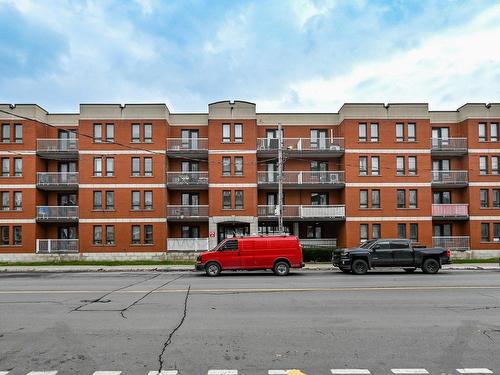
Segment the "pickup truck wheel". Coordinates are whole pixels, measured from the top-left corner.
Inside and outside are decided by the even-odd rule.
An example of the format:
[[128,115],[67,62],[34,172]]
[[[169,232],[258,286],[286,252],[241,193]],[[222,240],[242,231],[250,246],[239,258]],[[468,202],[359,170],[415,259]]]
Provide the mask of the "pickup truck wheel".
[[434,274],[438,272],[440,267],[439,262],[436,260],[431,258],[425,260],[422,266],[422,271],[427,274]]
[[361,259],[356,259],[352,264],[352,272],[357,275],[361,275],[366,274],[368,270],[368,266],[367,262]]
[[415,272],[416,268],[404,268],[404,271],[408,273],[412,273]]
[[288,275],[290,267],[287,262],[283,261],[278,261],[274,266],[273,270],[276,275],[279,276],[284,276]]
[[214,262],[209,262],[205,267],[206,275],[212,277],[214,277],[220,275],[221,271],[221,269],[220,265]]

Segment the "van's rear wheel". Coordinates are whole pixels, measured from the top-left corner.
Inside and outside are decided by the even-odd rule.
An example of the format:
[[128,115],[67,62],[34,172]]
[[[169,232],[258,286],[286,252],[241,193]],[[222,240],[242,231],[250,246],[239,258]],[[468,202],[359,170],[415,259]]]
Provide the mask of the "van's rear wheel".
[[280,276],[284,276],[288,275],[290,268],[289,264],[287,262],[283,261],[278,261],[274,266],[273,270],[276,275]]
[[422,267],[422,271],[427,274],[436,274],[439,270],[440,266],[438,261],[432,258],[431,258],[424,260]]
[[368,263],[365,261],[361,259],[356,259],[352,264],[352,272],[357,275],[362,275],[367,273],[368,269]]
[[220,275],[221,271],[221,268],[219,264],[214,262],[209,262],[205,267],[205,269],[207,276],[214,277]]

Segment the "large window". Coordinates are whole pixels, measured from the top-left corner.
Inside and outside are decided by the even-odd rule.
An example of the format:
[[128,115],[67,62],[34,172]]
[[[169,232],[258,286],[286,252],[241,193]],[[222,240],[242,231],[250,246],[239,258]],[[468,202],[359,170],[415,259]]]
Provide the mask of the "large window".
[[231,142],[231,125],[229,124],[223,124],[222,127],[222,141],[223,143],[227,143]]
[[144,124],[144,142],[147,143],[152,143],[153,137],[152,131],[153,132],[152,124]]
[[494,142],[498,141],[498,123],[490,123],[490,141]]
[[480,156],[479,161],[480,176],[481,175],[487,175],[488,173],[488,157],[486,156]]
[[409,192],[409,208],[417,208],[418,204],[418,194],[416,189],[410,189]]
[[484,123],[479,123],[478,126],[479,141],[481,142],[485,142],[487,140],[486,129],[486,124]]
[[417,160],[416,156],[408,156],[408,173],[410,176],[414,176],[417,175]]
[[405,190],[397,190],[397,208],[404,208],[406,207],[405,196]]
[[243,174],[243,157],[237,156],[235,158],[235,168],[234,172],[236,176],[242,176]]
[[371,159],[371,173],[373,176],[377,176],[380,175],[380,169],[379,156],[372,156]]
[[112,157],[107,157],[106,160],[106,175],[107,177],[111,177],[114,176],[115,171],[115,167],[114,158]]
[[93,228],[93,241],[94,245],[102,245],[103,241],[102,240],[102,226],[100,225],[95,225]]
[[106,209],[109,210],[113,210],[115,207],[114,191],[106,191]]
[[7,246],[8,246],[10,241],[9,238],[9,227],[7,226],[0,226],[0,245]]
[[408,140],[410,142],[415,142],[416,140],[416,124],[414,123],[408,123],[407,126],[408,132],[407,130]]
[[23,128],[22,124],[15,124],[14,127],[14,142],[17,143],[22,143],[23,141]]
[[135,190],[131,192],[131,206],[132,210],[139,210],[140,208],[140,191],[137,191]]
[[404,176],[405,174],[405,161],[403,156],[398,156],[396,159],[396,174],[399,176]]
[[360,241],[361,243],[367,241],[368,239],[368,224],[360,224]]
[[237,143],[242,143],[243,141],[243,125],[241,124],[235,124],[234,127],[234,142]]
[[2,143],[10,143],[10,124],[2,124]]
[[406,239],[406,224],[402,223],[398,223],[397,226],[397,230],[398,238],[401,239]]
[[93,140],[96,143],[101,143],[103,138],[102,135],[102,124],[94,124],[93,131],[94,131]]
[[22,176],[23,168],[22,158],[14,158],[14,176],[18,177]]
[[109,245],[114,245],[115,243],[115,226],[113,225],[106,225],[106,244]]
[[360,190],[360,194],[359,198],[360,204],[359,203],[360,208],[368,208],[368,190]]
[[14,226],[13,229],[13,245],[17,246],[22,244],[22,227],[20,226]]
[[9,176],[10,174],[10,159],[8,158],[1,158],[2,166],[2,176]]
[[136,177],[139,176],[140,176],[140,158],[138,157],[133,157],[131,158],[132,168],[132,176]]
[[93,166],[94,164],[93,171],[93,175],[97,177],[101,177],[102,175],[102,157],[96,157],[95,156]]
[[153,208],[153,192],[151,191],[144,191],[144,209],[147,210],[152,210]]
[[102,192],[100,191],[94,191],[93,194],[93,206],[94,210],[98,210],[102,209]]
[[372,199],[372,208],[380,208],[380,190],[376,189],[374,189],[371,191]]
[[131,240],[132,244],[140,244],[141,233],[140,226],[141,225],[132,225],[131,230]]
[[144,176],[151,177],[149,176],[153,176],[153,159],[150,157],[145,157],[144,160]]
[[359,159],[359,174],[362,176],[367,176],[368,174],[368,164],[367,160],[368,160],[366,156],[360,156]]
[[493,189],[492,192],[493,197],[492,201],[494,209],[495,208],[500,208],[500,189]]
[[223,157],[222,160],[222,172],[223,176],[230,176],[231,172],[231,158],[229,157]]
[[367,124],[365,123],[359,123],[358,128],[358,141],[361,142],[366,142],[367,140]]
[[489,223],[481,223],[481,241],[486,242],[488,242],[490,237],[489,234]]
[[132,124],[131,127],[131,142],[134,143],[139,143],[140,141],[140,124]]
[[417,242],[418,240],[418,224],[416,223],[410,223],[410,240]]
[[488,189],[480,189],[480,207],[482,208],[486,208],[489,206],[488,191],[489,193]]
[[153,244],[153,226],[151,225],[144,225],[144,244]]

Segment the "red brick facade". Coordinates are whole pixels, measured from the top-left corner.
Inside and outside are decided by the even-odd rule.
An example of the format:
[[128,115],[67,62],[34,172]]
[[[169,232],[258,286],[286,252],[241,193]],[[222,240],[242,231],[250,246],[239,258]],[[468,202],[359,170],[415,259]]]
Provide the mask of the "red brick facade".
[[407,237],[427,246],[438,245],[460,250],[469,250],[489,256],[500,250],[500,105],[468,104],[455,111],[429,112],[427,104],[345,104],[338,113],[318,114],[255,113],[255,104],[237,101],[211,103],[206,114],[172,114],[163,104],[129,105],[81,105],[79,114],[50,114],[36,105],[0,105],[0,154],[1,158],[0,189],[0,253],[45,253],[49,252],[114,253],[159,252],[208,248],[226,236],[236,234],[273,233],[276,229],[277,172],[277,124],[282,123],[284,142],[284,221],[287,231],[297,235],[306,246],[353,246],[366,239],[377,237]]

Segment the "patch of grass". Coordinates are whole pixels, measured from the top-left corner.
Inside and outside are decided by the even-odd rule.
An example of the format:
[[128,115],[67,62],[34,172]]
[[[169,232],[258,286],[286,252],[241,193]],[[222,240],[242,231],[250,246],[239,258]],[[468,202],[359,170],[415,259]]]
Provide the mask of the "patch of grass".
[[146,260],[135,260],[133,261],[53,261],[31,262],[0,262],[0,266],[141,266],[146,265],[150,266],[177,265],[194,265],[196,261],[186,260],[164,260],[160,261]]
[[455,264],[477,263],[494,263],[498,264],[499,262],[499,258],[495,258],[477,259],[456,259],[452,257],[452,263]]

